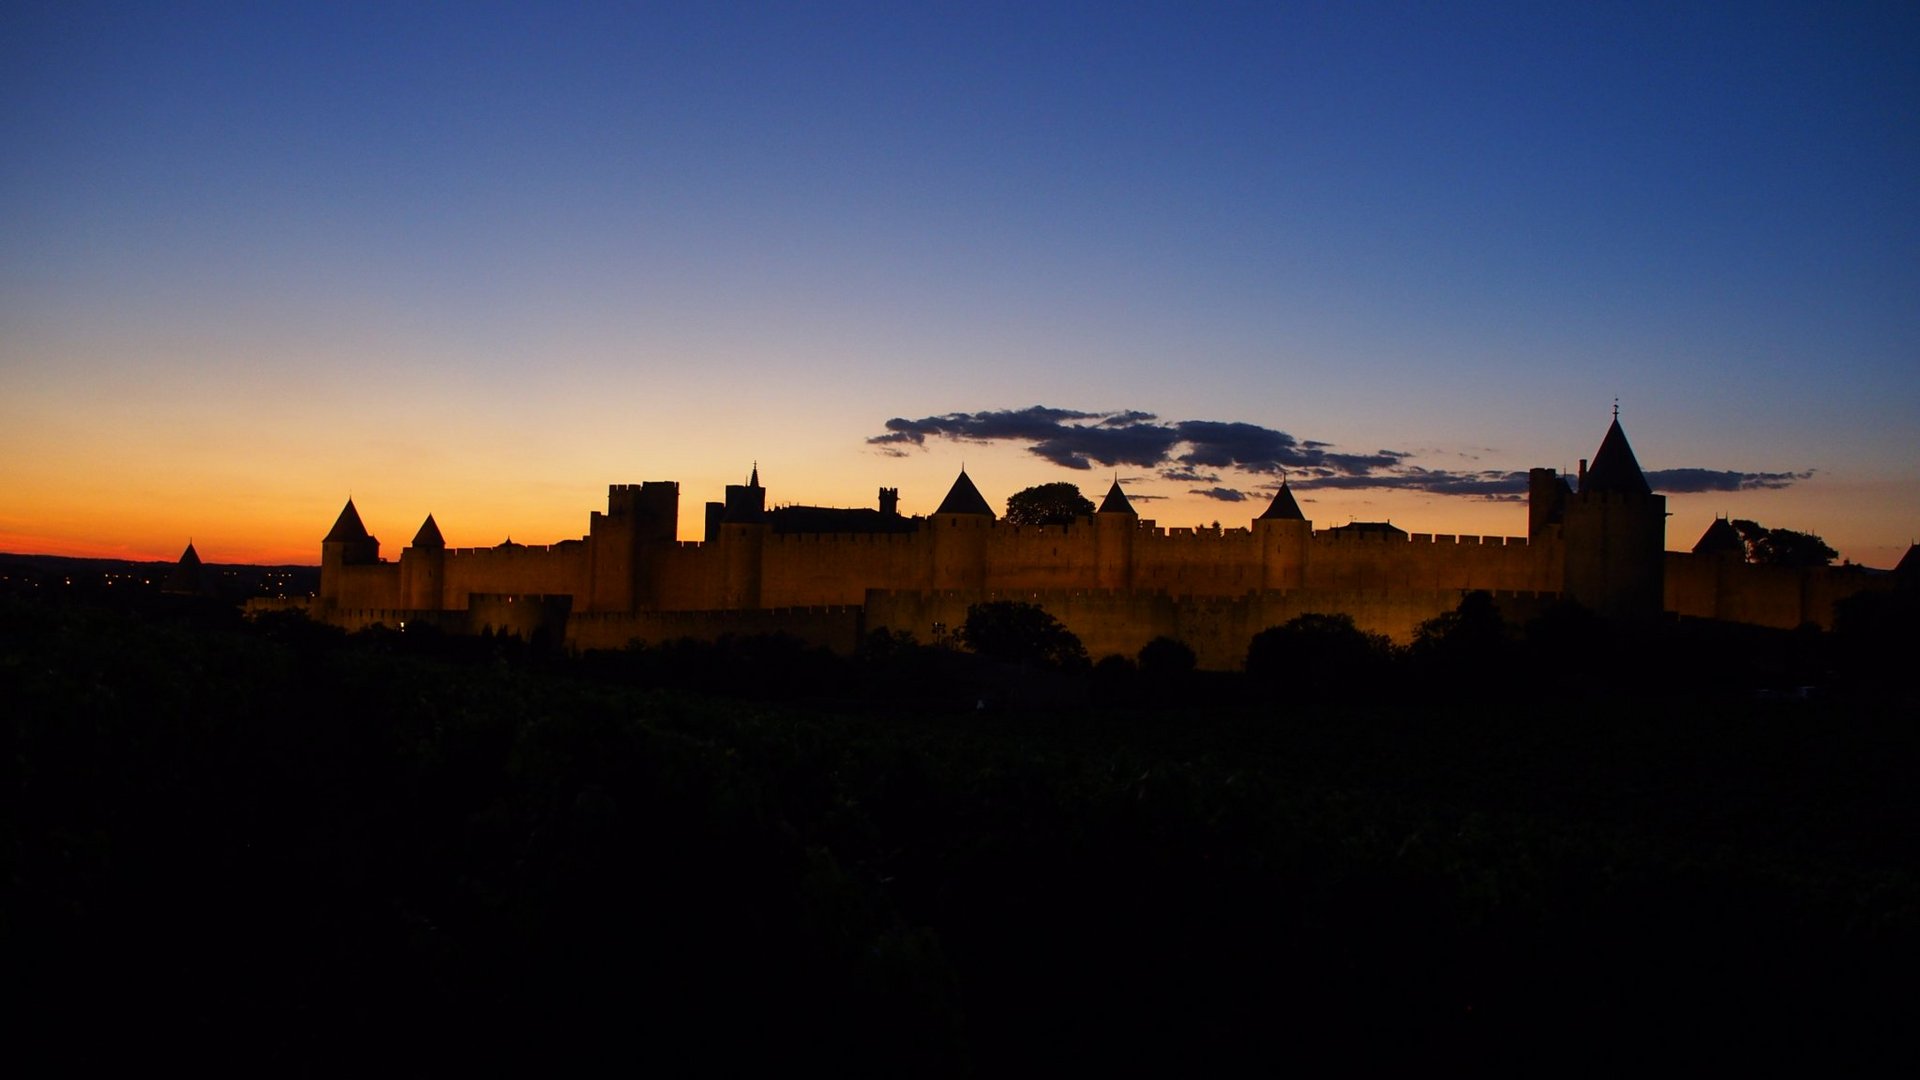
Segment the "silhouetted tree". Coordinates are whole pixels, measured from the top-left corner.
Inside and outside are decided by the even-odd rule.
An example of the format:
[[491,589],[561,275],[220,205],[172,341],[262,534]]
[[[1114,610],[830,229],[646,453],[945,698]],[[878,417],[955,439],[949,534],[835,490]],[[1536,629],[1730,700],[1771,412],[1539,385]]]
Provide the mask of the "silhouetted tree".
[[1105,707],[1137,705],[1140,701],[1140,688],[1141,674],[1132,661],[1118,654],[1109,654],[1094,664],[1091,673],[1091,695],[1094,702]]
[[1419,624],[1409,653],[1414,669],[1429,688],[1449,688],[1462,691],[1483,689],[1489,680],[1510,674],[1514,662],[1513,635],[1489,592],[1478,590],[1466,594],[1455,609]]
[[1490,594],[1482,589],[1465,594],[1456,609],[1425,621],[1415,630],[1414,647],[1415,653],[1437,653],[1460,654],[1490,651],[1503,646],[1508,639],[1508,628]]
[[1745,544],[1747,561],[1758,565],[1800,567],[1829,565],[1839,554],[1817,535],[1787,529],[1767,528],[1753,521],[1736,519],[1730,522]]
[[1360,630],[1348,614],[1304,613],[1279,626],[1263,630],[1250,641],[1245,667],[1250,678],[1261,683],[1284,686],[1291,694],[1304,697],[1325,697],[1337,692],[1369,692],[1377,688],[1379,678],[1389,668],[1393,646],[1385,636]]
[[1082,495],[1077,485],[1067,482],[1055,482],[1027,488],[1010,496],[1007,502],[1006,520],[1011,524],[1023,526],[1069,524],[1076,518],[1094,514],[1096,510],[1094,503]]
[[1080,640],[1040,606],[1016,601],[993,601],[970,605],[965,622],[958,635],[961,644],[974,652],[997,660],[1062,669],[1085,668],[1088,663],[1088,656]]
[[1159,636],[1148,642],[1138,653],[1138,665],[1143,674],[1157,678],[1177,677],[1192,672],[1196,667],[1197,659],[1193,650],[1183,642],[1167,636]]

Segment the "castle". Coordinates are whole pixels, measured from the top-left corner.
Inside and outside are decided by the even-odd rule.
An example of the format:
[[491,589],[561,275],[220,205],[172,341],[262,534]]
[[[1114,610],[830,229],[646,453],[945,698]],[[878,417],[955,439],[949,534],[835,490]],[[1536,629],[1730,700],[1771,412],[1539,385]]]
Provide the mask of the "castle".
[[678,541],[679,485],[671,480],[610,486],[606,511],[592,513],[587,536],[554,544],[449,549],[430,514],[396,562],[385,560],[350,499],[322,543],[321,585],[307,609],[316,619],[349,628],[422,622],[462,631],[538,632],[580,648],[618,648],[630,642],[778,631],[849,653],[875,628],[907,631],[923,642],[940,641],[979,600],[1014,599],[1041,605],[1081,638],[1091,656],[1132,655],[1156,636],[1174,637],[1192,646],[1203,668],[1239,667],[1253,634],[1307,612],[1344,612],[1363,628],[1406,642],[1421,622],[1453,609],[1466,591],[1489,590],[1509,619],[1523,619],[1564,596],[1614,621],[1651,621],[1666,613],[1778,626],[1831,625],[1834,601],[1875,583],[1860,569],[1748,566],[1738,537],[1720,520],[1689,553],[1665,551],[1665,497],[1652,492],[1616,417],[1595,454],[1571,484],[1551,468],[1530,470],[1526,536],[1413,535],[1382,522],[1314,530],[1284,480],[1268,508],[1245,528],[1161,528],[1137,514],[1116,479],[1095,513],[1066,525],[1016,526],[1000,520],[963,469],[936,511],[922,519],[900,516],[896,490],[882,488],[877,509],[768,508],[758,472],[707,506],[703,541]]

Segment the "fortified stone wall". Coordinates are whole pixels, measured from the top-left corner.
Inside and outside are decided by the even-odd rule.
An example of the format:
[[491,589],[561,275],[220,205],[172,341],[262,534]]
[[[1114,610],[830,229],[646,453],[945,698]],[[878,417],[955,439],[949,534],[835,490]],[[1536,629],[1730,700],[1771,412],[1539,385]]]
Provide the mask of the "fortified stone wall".
[[793,534],[768,534],[763,545],[762,606],[789,607],[828,605],[860,605],[867,589],[877,587],[915,587],[927,580],[929,551],[921,533],[840,534]]
[[574,614],[568,622],[567,644],[580,649],[620,649],[632,642],[659,643],[688,638],[711,641],[727,634],[742,636],[778,633],[849,656],[857,650],[863,631],[865,613],[857,606],[789,608],[748,611],[678,611]]
[[334,602],[337,606],[345,608],[399,608],[404,606],[400,588],[400,569],[398,563],[380,562],[337,567],[338,587]]
[[1836,604],[1857,592],[1893,587],[1890,575],[1873,574],[1856,567],[1811,567],[1799,568],[1749,565],[1736,558],[1668,551],[1665,566],[1664,609],[1685,616],[1709,618],[1787,629],[1810,623],[1829,630],[1833,627]]
[[[964,625],[969,604],[992,601],[1015,601],[1039,605],[1081,639],[1093,660],[1110,654],[1131,657],[1156,636],[1174,637],[1194,649],[1200,667],[1217,670],[1241,668],[1249,642],[1256,633],[1307,613],[1348,613],[1360,628],[1406,644],[1419,624],[1458,607],[1463,590],[1355,589],[1248,593],[1237,596],[1178,597],[1159,591],[1074,590],[872,591],[866,599],[867,626],[907,631],[923,644],[950,637]],[[1555,593],[1495,592],[1495,603],[1510,622],[1533,618],[1555,599]]]
[[1305,583],[1311,589],[1415,589],[1543,592],[1560,590],[1564,550],[1560,544],[1549,541],[1533,543],[1524,537],[1413,534],[1406,538],[1380,534],[1344,534],[1327,531],[1315,533],[1309,551]]
[[1252,532],[1246,529],[1198,529],[1176,528],[1140,530],[1135,536],[1132,584],[1134,588],[1161,589],[1177,594],[1206,595],[1233,595],[1262,588],[1265,578],[1262,548]]
[[582,541],[569,541],[558,544],[486,548],[450,549],[446,552],[441,607],[453,610],[467,609],[471,594],[566,595],[573,597],[574,608],[585,608],[590,601],[587,547]]

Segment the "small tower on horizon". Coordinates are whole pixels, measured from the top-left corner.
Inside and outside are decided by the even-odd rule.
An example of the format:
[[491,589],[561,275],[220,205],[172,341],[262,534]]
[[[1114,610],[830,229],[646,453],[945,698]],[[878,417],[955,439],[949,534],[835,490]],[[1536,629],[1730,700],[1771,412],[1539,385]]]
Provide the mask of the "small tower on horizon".
[[175,566],[171,569],[161,591],[167,595],[181,595],[198,596],[207,594],[204,566],[191,539]]

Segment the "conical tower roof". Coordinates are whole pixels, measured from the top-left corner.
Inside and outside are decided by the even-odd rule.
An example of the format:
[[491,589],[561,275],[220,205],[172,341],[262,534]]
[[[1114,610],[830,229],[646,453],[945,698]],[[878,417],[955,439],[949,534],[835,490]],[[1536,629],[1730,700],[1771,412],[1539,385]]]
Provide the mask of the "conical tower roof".
[[1581,494],[1593,492],[1645,495],[1651,494],[1650,487],[1620,425],[1616,415],[1581,483]]
[[1744,556],[1746,548],[1743,540],[1727,519],[1717,517],[1692,548],[1692,553],[1698,555],[1710,555],[1728,553],[1738,553]]
[[181,595],[200,595],[204,590],[203,564],[191,540],[177,563],[170,571],[161,589],[164,594]]
[[364,541],[371,538],[364,526],[350,497],[329,533],[323,538],[323,543]]
[[1116,477],[1098,509],[1098,514],[1120,514],[1138,516],[1127,497],[1121,488]]
[[940,514],[954,514],[983,515],[991,518],[996,516],[991,507],[967,475],[963,469],[935,513]]
[[445,547],[445,541],[432,515],[429,514],[412,541],[412,547],[419,548],[440,549]]
[[1306,520],[1287,483],[1284,479],[1282,484],[1265,512],[1255,520]]
[[1920,577],[1920,543],[1910,543],[1909,548],[1895,567],[1893,572],[1905,576]]

